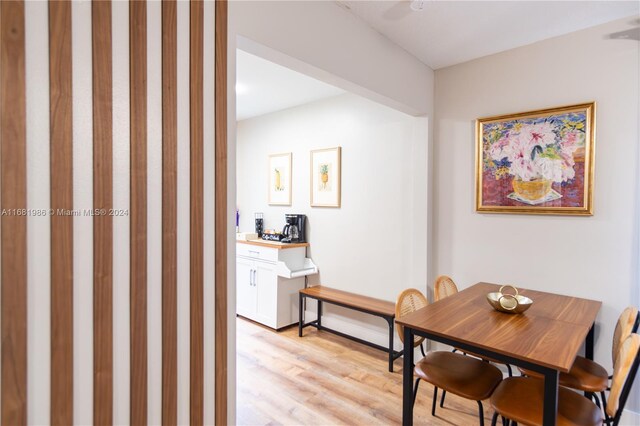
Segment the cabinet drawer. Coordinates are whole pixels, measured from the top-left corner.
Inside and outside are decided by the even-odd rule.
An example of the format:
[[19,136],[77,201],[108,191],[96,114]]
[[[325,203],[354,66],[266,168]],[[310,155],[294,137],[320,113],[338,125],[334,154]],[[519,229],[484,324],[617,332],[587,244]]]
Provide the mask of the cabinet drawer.
[[238,243],[236,246],[236,255],[249,258],[273,262],[277,262],[278,258],[278,249],[247,244]]

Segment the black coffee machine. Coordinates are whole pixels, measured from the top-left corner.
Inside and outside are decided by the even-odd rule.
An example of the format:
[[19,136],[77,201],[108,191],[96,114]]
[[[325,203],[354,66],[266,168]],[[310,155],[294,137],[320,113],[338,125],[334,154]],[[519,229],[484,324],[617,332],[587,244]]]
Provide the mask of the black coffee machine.
[[302,214],[285,214],[285,225],[283,229],[282,233],[284,237],[280,242],[287,243],[302,243],[306,242],[305,235],[305,228],[306,216]]

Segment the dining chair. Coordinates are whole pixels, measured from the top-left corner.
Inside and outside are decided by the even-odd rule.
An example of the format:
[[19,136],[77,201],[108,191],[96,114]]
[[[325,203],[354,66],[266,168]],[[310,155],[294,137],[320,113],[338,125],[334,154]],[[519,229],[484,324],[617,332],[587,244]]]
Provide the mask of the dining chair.
[[[401,292],[397,299],[395,307],[395,317],[399,318],[403,316],[427,306],[428,301],[424,295],[417,289],[410,288]],[[414,348],[419,346],[423,356],[427,356],[423,344],[426,338],[419,336],[414,336]],[[396,323],[396,329],[403,343],[403,327]]]
[[458,293],[458,288],[454,281],[448,276],[444,275],[441,275],[436,278],[434,288],[434,301],[438,301],[453,294]]
[[[496,387],[502,379],[502,373],[498,368],[491,364],[478,359],[447,351],[433,351],[423,355],[425,356],[414,365],[414,374],[416,378],[413,393],[413,404],[415,404],[419,384],[421,380],[431,383],[434,387],[432,406],[432,415],[435,416],[438,388],[470,400],[474,400],[478,403],[480,426],[484,426],[484,412],[482,401],[489,398]],[[429,300],[417,289],[409,289],[403,291],[398,297],[396,304],[396,318],[400,318],[427,305]],[[404,342],[404,327],[397,323],[397,328],[401,341]],[[424,339],[414,339],[414,347],[420,345]]]
[[[604,407],[606,403],[605,391],[608,390],[609,384],[611,377],[605,368],[596,362],[580,356],[577,356],[572,367],[568,373],[560,373],[559,378],[559,385],[585,392],[588,396],[592,397],[597,405]],[[614,332],[612,346],[612,364],[615,365],[620,346],[630,334],[637,332],[640,319],[637,307],[630,306],[623,311],[618,320]],[[538,373],[520,368],[522,374],[527,376],[541,378],[542,376]]]
[[[434,299],[436,302],[454,294],[458,293],[458,288],[452,278],[446,275],[441,275],[436,278],[434,286]],[[478,355],[474,353],[464,352],[467,355],[471,355],[483,359],[483,360],[499,364],[503,364],[502,362],[494,359]],[[512,367],[508,364],[504,364],[507,368],[509,377],[513,376]],[[440,406],[443,407],[444,401],[446,396],[446,392],[443,392],[441,397]],[[454,352],[460,351],[457,347],[452,350]]]
[[[559,386],[558,393],[557,425],[578,425],[583,426],[608,425],[615,426],[619,425],[622,412],[635,378],[640,360],[640,336],[632,333],[620,346],[614,369],[610,394],[604,412],[594,403],[580,394],[565,387]],[[514,377],[506,379],[499,384],[492,396],[490,402],[495,412],[492,418],[492,426],[496,424],[498,415],[513,421],[515,425],[542,426],[544,391],[544,380],[532,377]]]

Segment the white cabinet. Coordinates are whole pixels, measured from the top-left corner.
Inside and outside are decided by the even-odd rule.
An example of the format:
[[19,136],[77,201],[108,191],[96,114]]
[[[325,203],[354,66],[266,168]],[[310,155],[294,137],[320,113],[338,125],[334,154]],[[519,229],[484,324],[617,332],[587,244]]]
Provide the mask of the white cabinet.
[[[277,319],[278,311],[278,307],[277,300],[279,288],[279,279],[276,273],[275,264],[262,261],[255,261],[255,285],[257,289],[256,321],[276,329],[290,324],[292,322],[278,323]],[[301,288],[304,288],[304,281]],[[295,318],[290,321],[295,322]]]
[[[237,314],[275,329],[281,328],[298,322],[298,291],[304,287],[304,275],[317,272],[317,267],[309,268],[310,260],[305,257],[306,250],[305,246],[285,246],[260,242],[252,244],[242,243],[237,243],[236,272],[236,281],[237,293],[236,310]],[[292,274],[304,274],[291,279]]]
[[255,308],[257,301],[257,289],[254,285],[254,261],[246,259],[237,256],[236,269],[237,295],[237,312],[239,315],[248,316],[255,314]]

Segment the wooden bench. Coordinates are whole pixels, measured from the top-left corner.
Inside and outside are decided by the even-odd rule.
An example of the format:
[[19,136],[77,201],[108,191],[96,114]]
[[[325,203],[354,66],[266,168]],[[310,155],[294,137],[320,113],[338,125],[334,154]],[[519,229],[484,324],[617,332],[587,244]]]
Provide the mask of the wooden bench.
[[[402,355],[402,351],[394,351],[394,331],[395,303],[347,292],[323,286],[315,286],[299,290],[299,337],[302,337],[303,328],[309,326],[315,327],[319,330],[327,331],[338,335],[383,351],[388,353],[389,372],[393,372],[393,361]],[[389,344],[387,348],[373,343],[326,327],[322,325],[322,306],[323,302],[329,303],[335,305],[380,317],[387,321],[389,334]],[[303,301],[306,297],[317,300],[317,319],[308,323],[304,323],[304,306]]]

